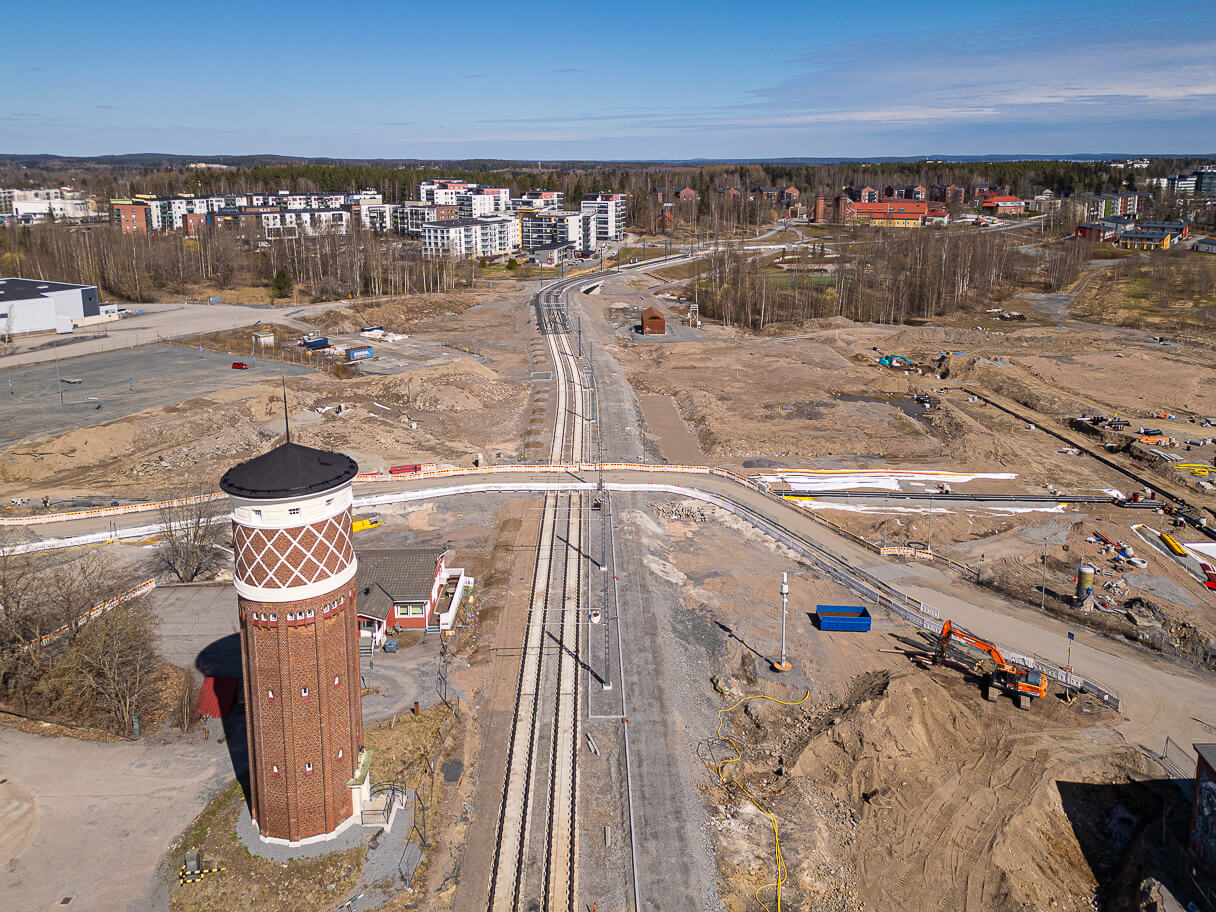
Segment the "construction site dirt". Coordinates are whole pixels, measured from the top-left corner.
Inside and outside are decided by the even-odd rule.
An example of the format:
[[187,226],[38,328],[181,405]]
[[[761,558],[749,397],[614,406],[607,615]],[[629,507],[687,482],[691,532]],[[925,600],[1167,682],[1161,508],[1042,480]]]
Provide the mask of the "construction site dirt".
[[[708,324],[699,331],[702,341],[661,346],[634,344],[624,332],[614,333],[609,344],[630,378],[663,460],[680,464],[697,451],[685,443],[692,432],[707,462],[750,474],[761,463],[769,474],[784,470],[909,469],[1004,475],[1001,479],[976,478],[953,488],[956,492],[1049,494],[1055,492],[1111,499],[1139,490],[1135,481],[1042,431],[972,397],[962,388],[984,390],[1040,417],[1043,425],[1067,431],[1070,418],[1087,414],[1123,417],[1134,425],[1171,425],[1182,465],[1212,464],[1216,448],[1200,423],[1216,405],[1210,367],[1202,351],[1192,346],[1163,348],[1140,333],[1108,327],[1061,328],[1030,323],[1017,327],[974,316],[964,325],[905,327],[859,324],[840,319],[762,337]],[[934,504],[930,515],[924,503],[902,506],[821,501],[806,505],[876,543],[898,545],[919,541],[977,568],[989,583],[1018,598],[1200,664],[1216,663],[1216,618],[1213,594],[1176,562],[1147,548],[1130,529],[1142,521],[1168,532],[1168,518],[1101,504],[1041,505],[1032,512],[989,504]],[[1198,505],[1213,503],[1202,473],[1171,468],[1171,462],[1135,449],[1110,457]],[[652,298],[636,278],[611,280],[581,303],[614,327]],[[1101,579],[1125,595],[1109,604],[1113,611],[1070,615],[1076,566],[1097,560]],[[1135,553],[1149,562],[1148,574],[1172,583],[1139,593],[1108,550],[1091,540],[1097,527],[1113,540],[1141,546]],[[1070,532],[1048,546],[1045,598],[1042,545],[1024,537],[1017,555],[1000,551],[1017,529],[1043,521],[1040,511],[1066,516]],[[917,366],[886,368],[877,362],[884,353],[899,353]],[[681,306],[656,298],[674,324]],[[672,406],[685,426],[673,428]]]
[[[1129,909],[1170,872],[1146,863],[1150,832],[1174,832],[1183,799],[1151,756],[1167,724],[1145,707],[1165,696],[1140,692],[1132,721],[1089,696],[1066,702],[1054,692],[1023,713],[1007,699],[984,702],[978,676],[947,667],[922,668],[888,649],[929,648],[912,627],[872,604],[872,633],[826,633],[813,626],[815,605],[853,605],[857,593],[822,575],[741,519],[702,502],[633,493],[612,495],[624,609],[613,632],[587,651],[588,681],[618,645],[624,660],[611,691],[596,683],[585,707],[591,740],[580,759],[581,896],[602,908],[630,908],[633,875],[646,908],[750,910],[774,903],[773,821],[731,782],[742,784],[778,819],[786,867],[782,907],[814,909]],[[961,473],[955,492],[1108,496],[1130,492],[1129,478],[961,391],[963,384],[1008,398],[1058,423],[1085,411],[1187,427],[1185,439],[1216,406],[1206,360],[1192,348],[1156,348],[1128,330],[1003,323],[980,317],[950,326],[892,327],[831,320],[756,336],[718,325],[678,326],[688,307],[657,296],[657,280],[624,274],[607,278],[597,295],[573,295],[584,364],[594,365],[605,460],[720,465],[744,475],[823,470],[884,472],[883,489],[932,495],[940,482],[891,481],[894,470]],[[1215,596],[1181,566],[1136,538],[1133,522],[1167,530],[1168,517],[1109,505],[875,504],[818,498],[811,490],[800,506],[877,545],[926,547],[978,571],[981,589],[951,570],[882,557],[858,545],[849,558],[926,600],[940,592],[1024,629],[1053,631],[1042,652],[1061,665],[1070,663],[1059,619],[1101,631],[1123,662],[1142,661],[1154,674],[1178,676],[1170,700],[1208,699],[1216,640]],[[406,462],[457,466],[546,461],[557,396],[526,290],[338,309],[311,316],[318,330],[349,335],[374,322],[412,337],[393,373],[345,378],[311,371],[285,380],[293,441],[349,452],[367,472]],[[442,835],[412,889],[388,908],[468,909],[484,904],[540,516],[538,497],[499,494],[383,508],[385,523],[363,540],[383,544],[442,542],[479,551],[477,615],[460,634],[452,677],[466,722],[456,758],[464,770],[432,822]],[[99,502],[147,500],[184,487],[211,490],[222,471],[282,438],[284,380],[230,371],[241,381],[92,426],[27,433],[0,452],[0,497]],[[794,669],[785,684],[766,669],[781,643],[778,585],[782,571],[791,573],[787,644]],[[1076,567],[1093,562],[1108,610],[1073,608]],[[663,309],[672,339],[642,342],[628,328],[650,303]],[[719,781],[716,765],[735,753],[716,733],[720,711],[758,693],[792,703],[754,700],[725,713],[723,731],[739,742],[742,756]],[[1145,461],[1137,466],[1203,496],[1200,478]],[[1120,564],[1098,534],[1134,546],[1147,567]],[[1193,717],[1216,725],[1216,705],[1195,705]],[[881,366],[884,353],[906,356],[914,368]],[[1205,443],[1186,460],[1210,463],[1216,448]],[[1139,687],[1149,676],[1109,685]]]
[[[784,549],[748,535],[734,519],[702,504],[674,502],[654,510],[670,542],[668,571],[683,578],[680,631],[703,631],[678,649],[707,652],[707,666],[721,670],[701,680],[702,697],[713,702],[696,748],[702,794],[714,840],[724,909],[758,909],[757,898],[774,908],[778,875],[771,813],[775,816],[788,877],[782,888],[783,906],[820,910],[905,909],[1131,909],[1142,885],[1120,876],[1136,869],[1141,833],[1160,825],[1164,807],[1183,810],[1182,796],[1151,761],[1112,727],[1119,717],[1092,697],[1068,702],[1055,693],[1020,712],[1008,698],[985,702],[978,676],[950,668],[921,669],[894,650],[932,648],[907,625],[880,616],[870,634],[820,632],[812,622],[815,604],[849,602],[850,594],[795,563]],[[767,670],[779,643],[780,615],[776,593],[782,570],[791,573],[787,645],[799,681],[785,684]],[[725,768],[723,784],[714,771],[736,751],[716,733],[718,709],[725,715],[722,732],[738,742],[742,760]],[[739,701],[760,694],[798,706],[755,698],[731,711]],[[1176,813],[1169,825],[1184,832]]]
[[[531,385],[520,351],[520,320],[527,321],[527,309],[459,297],[442,313],[431,296],[424,301],[428,323],[427,345],[445,358],[426,357],[432,364],[383,376],[337,378],[323,372],[262,361],[251,371],[231,371],[223,355],[204,352],[203,365],[221,360],[223,368],[210,386],[180,382],[181,371],[169,366],[164,377],[144,366],[138,389],[155,390],[160,398],[146,401],[143,410],[95,424],[96,410],[75,421],[75,430],[61,431],[64,420],[52,406],[14,426],[22,439],[5,447],[0,465],[0,497],[59,501],[138,500],[196,485],[212,490],[221,473],[235,461],[251,457],[284,434],[284,384],[294,441],[346,451],[355,457],[364,471],[378,471],[403,462],[472,465],[476,457],[518,459]],[[188,368],[199,360],[198,351],[185,346],[152,346],[184,358]],[[64,361],[60,372],[74,377],[73,361]],[[117,399],[129,395],[124,377]],[[352,319],[335,310],[331,320]],[[413,324],[399,316],[402,328]],[[385,303],[375,313],[392,309]],[[109,353],[89,358],[115,358]]]

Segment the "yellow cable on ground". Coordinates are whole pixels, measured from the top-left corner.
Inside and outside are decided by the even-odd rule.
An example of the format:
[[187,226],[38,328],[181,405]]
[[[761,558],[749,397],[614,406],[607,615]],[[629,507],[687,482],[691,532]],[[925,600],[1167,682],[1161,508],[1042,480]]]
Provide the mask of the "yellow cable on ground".
[[[773,827],[775,844],[775,855],[777,866],[777,881],[763,885],[755,891],[755,898],[766,912],[781,912],[781,888],[787,879],[787,872],[781,848],[778,821],[772,811],[763,804],[744,786],[736,781],[729,782],[724,778],[723,770],[727,765],[739,762],[742,758],[742,751],[737,741],[722,732],[725,721],[725,714],[752,700],[765,699],[786,706],[799,706],[806,702],[810,694],[809,688],[803,698],[797,702],[785,701],[763,694],[759,694],[742,698],[730,707],[718,711],[719,721],[716,735],[719,739],[730,743],[736,752],[736,757],[723,760],[717,765],[716,773],[723,786],[728,787],[732,784],[750,799],[755,806],[770,818]],[[772,910],[759,896],[760,892],[771,887],[776,887],[776,910]]]

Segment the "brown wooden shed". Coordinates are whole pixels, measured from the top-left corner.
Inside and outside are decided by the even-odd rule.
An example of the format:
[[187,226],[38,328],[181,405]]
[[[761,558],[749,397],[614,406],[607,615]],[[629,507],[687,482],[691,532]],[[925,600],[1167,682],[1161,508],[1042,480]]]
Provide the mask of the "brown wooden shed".
[[646,335],[656,334],[661,335],[665,335],[665,318],[661,311],[652,306],[644,310],[641,317],[642,333]]

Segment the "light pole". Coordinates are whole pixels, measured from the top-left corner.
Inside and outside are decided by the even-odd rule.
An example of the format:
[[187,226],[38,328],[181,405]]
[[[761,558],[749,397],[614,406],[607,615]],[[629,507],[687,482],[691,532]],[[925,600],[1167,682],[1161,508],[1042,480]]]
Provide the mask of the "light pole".
[[780,590],[782,607],[781,618],[781,643],[779,660],[772,665],[773,669],[777,671],[789,671],[793,665],[787,660],[786,641],[786,626],[788,595],[789,590],[787,573],[783,572]]
[[[1042,563],[1043,567],[1041,589],[1041,602],[1040,607],[1041,611],[1045,611],[1045,596],[1046,586],[1047,564],[1047,542],[1045,537],[1043,543]],[[1070,640],[1071,642],[1071,633]]]

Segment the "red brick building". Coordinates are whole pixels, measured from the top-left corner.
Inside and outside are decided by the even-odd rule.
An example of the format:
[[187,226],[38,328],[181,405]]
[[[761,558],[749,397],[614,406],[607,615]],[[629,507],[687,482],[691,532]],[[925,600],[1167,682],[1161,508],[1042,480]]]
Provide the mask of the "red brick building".
[[208,216],[201,213],[187,213],[182,216],[182,226],[185,233],[191,237],[195,236],[206,227],[208,220]]
[[298,845],[329,838],[357,819],[358,805],[349,782],[355,779],[363,748],[363,733],[355,578],[357,567],[351,532],[351,481],[359,469],[348,456],[287,443],[227,471],[220,486],[231,497],[235,559],[234,582],[237,590],[249,749],[251,812],[263,840]]
[[141,201],[124,201],[112,203],[111,208],[112,223],[124,233],[148,234],[149,226],[149,208],[147,204]]

